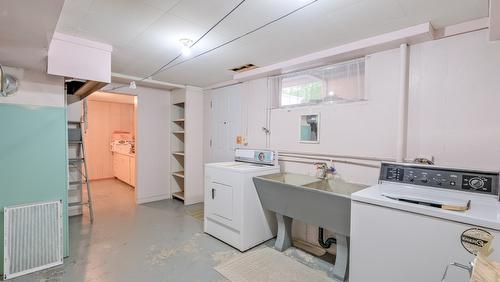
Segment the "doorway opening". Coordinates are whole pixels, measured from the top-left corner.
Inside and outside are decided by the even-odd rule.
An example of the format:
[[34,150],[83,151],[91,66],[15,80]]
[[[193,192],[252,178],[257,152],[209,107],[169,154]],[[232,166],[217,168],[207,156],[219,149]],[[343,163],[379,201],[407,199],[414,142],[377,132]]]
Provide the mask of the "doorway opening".
[[[126,203],[135,204],[136,200],[136,131],[137,96],[102,92],[96,92],[87,97],[85,114],[87,122],[84,132],[84,139],[88,171],[88,178],[96,199],[108,201],[118,201]],[[99,210],[96,214],[98,217]]]

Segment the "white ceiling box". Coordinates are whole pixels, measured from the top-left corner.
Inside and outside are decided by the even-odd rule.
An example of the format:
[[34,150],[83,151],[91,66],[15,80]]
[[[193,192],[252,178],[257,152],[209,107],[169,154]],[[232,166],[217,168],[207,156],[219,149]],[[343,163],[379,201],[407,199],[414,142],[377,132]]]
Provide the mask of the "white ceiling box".
[[49,48],[48,57],[48,66],[47,73],[49,74],[109,83],[111,80],[111,58],[112,46],[109,45],[55,32]]

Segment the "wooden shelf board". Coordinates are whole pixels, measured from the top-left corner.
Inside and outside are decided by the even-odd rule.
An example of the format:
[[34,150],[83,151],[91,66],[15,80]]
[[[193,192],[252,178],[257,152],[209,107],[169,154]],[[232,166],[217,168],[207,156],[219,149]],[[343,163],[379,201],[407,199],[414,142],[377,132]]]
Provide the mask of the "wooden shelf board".
[[184,201],[184,191],[178,191],[180,192],[176,192],[172,194],[172,197],[174,197]]
[[178,151],[180,152],[174,152],[171,154],[179,156],[183,156],[186,154],[182,151]]
[[176,171],[178,172],[173,172],[172,175],[178,177],[184,178],[184,171]]

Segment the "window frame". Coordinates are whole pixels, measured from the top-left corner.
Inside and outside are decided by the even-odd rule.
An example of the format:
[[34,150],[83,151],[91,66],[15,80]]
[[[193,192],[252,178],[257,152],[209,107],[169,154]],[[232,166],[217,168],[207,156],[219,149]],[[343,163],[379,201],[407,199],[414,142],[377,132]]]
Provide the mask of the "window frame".
[[[326,105],[337,104],[347,104],[363,102],[367,101],[366,96],[366,65],[367,57],[362,57],[337,63],[323,66],[306,70],[303,70],[282,75],[273,77],[277,80],[276,83],[276,93],[274,95],[277,102],[277,108],[292,108],[312,106],[321,105],[328,104]],[[347,99],[343,100],[324,101],[327,96],[328,98],[328,80],[320,78],[308,72],[319,71],[325,70],[334,67],[338,67],[349,64],[356,63],[360,64],[362,61],[363,65],[363,78],[362,76],[363,84],[359,92],[359,98],[350,100]],[[313,78],[318,79],[322,84],[322,100],[318,101],[310,101],[303,103],[284,105],[282,103],[283,94],[282,92],[283,86],[282,79],[297,77],[301,77],[304,76],[309,76]]]

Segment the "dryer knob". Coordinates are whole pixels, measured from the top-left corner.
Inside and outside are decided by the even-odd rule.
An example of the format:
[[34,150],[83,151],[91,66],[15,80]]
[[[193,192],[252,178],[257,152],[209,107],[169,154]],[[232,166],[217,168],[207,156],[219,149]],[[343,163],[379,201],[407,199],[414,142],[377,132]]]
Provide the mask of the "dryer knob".
[[471,188],[475,190],[482,189],[484,186],[484,181],[482,179],[478,177],[474,177],[469,180],[469,184]]

